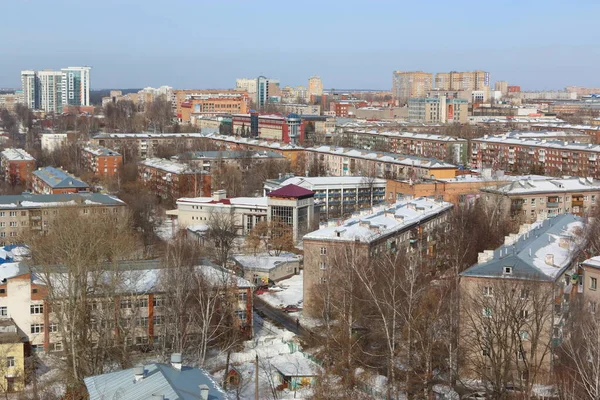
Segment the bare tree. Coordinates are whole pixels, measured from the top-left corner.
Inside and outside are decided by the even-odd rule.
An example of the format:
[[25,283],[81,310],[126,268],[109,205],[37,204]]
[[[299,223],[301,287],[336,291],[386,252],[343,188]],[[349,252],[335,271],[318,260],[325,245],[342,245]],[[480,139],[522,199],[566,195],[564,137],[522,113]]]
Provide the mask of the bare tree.
[[216,261],[221,267],[225,267],[230,258],[235,246],[237,235],[237,227],[235,223],[235,215],[229,211],[214,211],[209,215],[208,228],[206,235],[207,240],[211,243],[214,251],[214,257]]

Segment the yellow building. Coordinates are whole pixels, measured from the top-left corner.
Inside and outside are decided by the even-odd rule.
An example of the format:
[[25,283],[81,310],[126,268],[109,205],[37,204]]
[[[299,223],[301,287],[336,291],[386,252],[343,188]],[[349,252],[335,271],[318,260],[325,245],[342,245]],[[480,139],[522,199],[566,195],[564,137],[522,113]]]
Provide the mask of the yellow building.
[[398,101],[400,105],[406,104],[409,98],[425,97],[427,91],[431,90],[433,81],[432,74],[420,71],[410,72],[394,71],[393,73],[392,96]]
[[323,93],[323,86],[322,81],[320,77],[315,75],[308,79],[308,96],[321,96]]
[[490,76],[489,72],[478,70],[477,71],[467,72],[458,72],[454,71],[447,73],[437,73],[435,79],[435,88],[443,90],[484,90],[484,88],[489,88],[490,82]]
[[5,377],[0,379],[0,392],[5,393],[15,392],[24,390],[26,374],[25,367],[25,343],[18,333],[16,325],[12,319],[9,318],[0,320],[0,373]]

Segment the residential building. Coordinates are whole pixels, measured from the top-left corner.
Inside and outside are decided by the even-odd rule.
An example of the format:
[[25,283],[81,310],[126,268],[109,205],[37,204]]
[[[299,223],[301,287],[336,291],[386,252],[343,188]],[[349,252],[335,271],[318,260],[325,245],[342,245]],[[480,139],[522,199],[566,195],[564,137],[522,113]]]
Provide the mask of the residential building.
[[490,83],[490,73],[485,71],[477,70],[478,71],[466,72],[458,72],[454,71],[447,73],[437,73],[435,79],[435,87],[444,90],[480,90],[489,89]]
[[62,101],[62,88],[63,90],[62,79],[63,75],[61,71],[44,70],[37,73],[39,84],[39,91],[40,103],[39,108],[43,109],[44,111],[59,114],[63,112]]
[[237,78],[236,81],[235,90],[239,91],[243,91],[247,92],[249,96],[255,96],[257,92],[257,80],[253,78],[252,79],[244,78]]
[[591,177],[600,179],[600,164],[598,160],[600,152],[600,145],[553,140],[520,138],[517,134],[508,133],[503,135],[486,136],[471,140],[471,163],[478,168],[485,168],[500,169],[515,173],[534,173],[558,176],[565,175]]
[[47,233],[51,228],[53,220],[57,217],[59,210],[69,206],[78,207],[83,215],[99,213],[116,216],[120,218],[124,217],[126,212],[126,204],[117,198],[109,195],[94,193],[56,194],[26,194],[19,195],[6,195],[0,196],[0,246],[17,243],[20,241],[19,236],[24,232],[34,232]]
[[87,170],[91,171],[96,175],[102,177],[113,177],[118,175],[123,163],[123,157],[119,153],[104,147],[92,145],[85,145],[82,150],[82,161],[84,166]]
[[25,150],[16,148],[10,148],[3,150],[0,154],[0,164],[4,176],[4,180],[9,183],[15,185],[19,184],[27,186],[31,179],[31,174],[35,167],[36,160],[28,153]]
[[104,147],[109,148],[122,153],[128,150],[136,152],[138,157],[143,159],[155,156],[160,146],[175,148],[182,152],[193,148],[202,140],[207,136],[202,133],[101,133],[92,137],[91,144]]
[[440,123],[459,123],[464,124],[468,122],[468,101],[463,99],[448,99],[444,97],[430,98],[412,98],[408,99],[408,118],[409,122]]
[[62,86],[62,103],[63,107],[68,106],[78,107],[79,106],[90,106],[90,73],[91,67],[70,67],[61,69],[62,76],[61,80]]
[[392,95],[400,105],[406,104],[409,98],[418,98],[425,97],[426,91],[431,90],[433,81],[432,74],[420,71],[414,72],[410,72],[394,71],[393,74],[392,91]]
[[494,87],[495,91],[500,91],[502,95],[503,96],[507,96],[508,92],[508,82],[506,81],[496,81]]
[[322,96],[323,92],[323,85],[322,81],[320,77],[315,75],[315,76],[310,77],[308,81],[308,97],[312,99],[312,96]]
[[430,157],[458,164],[468,162],[468,140],[445,135],[382,130],[370,129],[341,128],[338,134],[343,136],[345,141],[350,147],[368,150],[377,149],[384,149],[393,153],[413,155],[424,157]]
[[332,218],[340,218],[359,210],[385,202],[386,179],[372,178],[360,176],[328,177],[296,177],[292,175],[283,175],[276,179],[266,179],[264,186],[265,195],[280,188],[291,184],[305,188],[314,192],[315,204],[320,205],[320,221],[326,221]]
[[43,152],[51,153],[65,145],[69,140],[68,133],[43,133],[41,136],[41,147]]
[[232,125],[233,133],[240,136],[257,138],[295,144],[303,142],[305,125],[300,117],[296,114],[290,114],[285,117],[280,115],[263,115],[256,113],[248,114],[234,114],[232,117]]
[[446,229],[446,223],[452,204],[428,198],[418,198],[411,200],[403,200],[390,205],[378,206],[369,211],[363,211],[359,215],[338,223],[332,223],[325,227],[307,234],[303,237],[304,260],[303,304],[305,313],[309,316],[319,312],[315,304],[315,293],[327,280],[332,268],[335,268],[334,259],[339,252],[353,249],[364,263],[383,253],[401,251],[406,249],[432,255],[435,251],[435,242],[429,236],[437,229]]
[[[16,106],[16,104],[21,104],[23,103],[20,97],[23,97],[16,93],[2,93],[4,94],[0,94],[0,108],[4,108],[8,110],[9,111],[14,111]],[[22,96],[23,91],[19,91]]]
[[570,92],[574,92],[576,93],[578,97],[588,96],[594,94],[599,94],[600,92],[600,88],[574,86],[567,86],[564,91]]
[[183,102],[179,106],[179,112],[177,116],[180,122],[186,123],[190,123],[192,119],[204,116],[210,116],[210,117],[241,113],[247,113],[249,108],[249,98],[246,92],[229,92],[225,93],[188,94]]
[[251,282],[256,286],[262,286],[285,279],[289,278],[300,273],[301,265],[301,256],[291,253],[282,253],[278,255],[272,255],[268,253],[259,253],[257,254],[239,254],[232,257],[236,265],[236,272],[247,280]]
[[189,227],[199,225],[208,225],[212,214],[218,212],[226,212],[233,216],[238,236],[246,236],[259,222],[281,221],[292,227],[294,241],[298,240],[317,223],[318,213],[315,209],[314,195],[312,191],[293,185],[288,185],[261,197],[249,197],[227,198],[225,190],[214,191],[212,197],[180,198],[176,201],[177,209],[167,211],[167,215],[177,219],[179,227]]
[[19,333],[18,328],[12,319],[5,316],[0,316],[0,360],[3,364],[3,381],[0,385],[8,398],[10,392],[11,393],[25,390],[25,384],[28,379],[28,374],[29,368],[26,368],[25,359],[27,352],[24,339]]
[[149,158],[138,163],[138,176],[143,185],[149,188],[157,196],[163,200],[170,201],[186,196],[210,195],[211,191],[211,175],[200,169],[193,168],[185,164],[165,159],[155,158]]
[[38,91],[39,83],[38,77],[36,72],[31,70],[27,70],[25,71],[21,71],[21,82],[23,95],[24,99],[24,103],[28,108],[33,109],[39,109],[40,105],[39,90]]
[[287,159],[279,153],[272,151],[241,151],[198,151],[185,153],[171,158],[175,161],[181,161],[197,169],[200,169],[209,173],[214,170],[220,168],[224,165],[233,165],[242,170],[247,170],[261,163],[272,162],[279,163],[283,166],[288,163]]
[[451,178],[456,175],[457,167],[453,165],[436,159],[384,152],[329,146],[306,148],[308,170],[313,169],[330,176],[345,176],[362,175],[390,179],[417,179],[425,177],[444,178]]
[[600,289],[598,284],[600,281],[600,256],[594,256],[580,263],[577,279],[577,293],[582,294],[583,300],[583,306],[587,308],[592,313],[598,312],[598,307],[600,304]]
[[273,79],[268,78],[263,76],[259,76],[256,80],[256,93],[255,104],[257,108],[261,109],[269,102],[272,97],[280,95],[279,84],[279,80]]
[[330,112],[333,113],[337,117],[347,118],[353,116],[352,113],[354,109],[366,107],[369,106],[367,102],[363,100],[355,100],[350,99],[346,100],[339,100],[333,101],[329,103]]
[[[573,124],[568,124],[561,121],[550,121],[548,122],[542,121],[537,122],[539,123],[531,124],[530,129],[534,131],[553,132],[551,131],[567,132],[571,135],[575,135],[577,136],[572,136],[567,140],[572,141],[591,143],[591,142],[600,143],[600,126],[596,125],[593,120],[591,125]],[[587,135],[589,139],[582,138],[583,135]]]
[[578,96],[575,92],[559,91],[524,91],[520,91],[515,97],[526,101],[531,100],[577,100]]
[[171,95],[171,99],[173,108],[173,112],[180,120],[182,117],[182,104],[193,97],[211,99],[227,98],[234,99],[237,97],[242,96],[248,97],[246,93],[234,90],[202,89],[186,89],[184,90],[172,90]]
[[524,221],[532,222],[540,218],[552,217],[564,213],[570,213],[579,216],[583,216],[595,210],[597,201],[600,197],[600,181],[589,178],[550,178],[543,180],[523,179],[500,185],[481,188],[486,200],[493,204],[502,204],[509,209],[513,215],[521,217]]
[[154,363],[114,372],[83,378],[86,386],[90,400],[102,400],[110,398],[149,399],[188,400],[219,400],[228,398],[225,392],[214,380],[208,372],[202,369],[183,366],[181,353],[174,353],[171,357],[171,364]]
[[49,166],[47,167],[40,168],[32,173],[31,188],[34,194],[58,194],[75,193],[89,191],[89,185],[86,183],[78,179],[59,168]]
[[[478,263],[459,274],[460,305],[459,324],[459,375],[461,379],[473,379],[481,381],[495,381],[494,374],[501,368],[503,374],[508,374],[508,379],[517,384],[529,379],[535,379],[534,384],[548,385],[554,383],[552,371],[556,347],[560,344],[569,308],[569,302],[574,294],[573,279],[578,272],[576,260],[577,236],[583,225],[579,217],[569,214],[564,214],[529,225],[525,223],[517,233],[506,236],[504,245],[494,250],[487,250],[479,254]],[[492,363],[491,354],[498,354],[498,358]],[[509,349],[515,349],[509,355],[504,352]],[[503,318],[510,319],[510,328]]]

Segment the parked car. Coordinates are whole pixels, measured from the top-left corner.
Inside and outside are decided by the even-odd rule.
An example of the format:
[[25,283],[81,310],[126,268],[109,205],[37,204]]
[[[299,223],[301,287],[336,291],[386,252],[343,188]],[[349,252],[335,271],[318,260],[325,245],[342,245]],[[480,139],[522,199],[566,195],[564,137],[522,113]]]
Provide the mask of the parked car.
[[282,311],[287,312],[285,313],[297,312],[302,310],[302,308],[296,305],[288,305],[284,307],[282,307]]

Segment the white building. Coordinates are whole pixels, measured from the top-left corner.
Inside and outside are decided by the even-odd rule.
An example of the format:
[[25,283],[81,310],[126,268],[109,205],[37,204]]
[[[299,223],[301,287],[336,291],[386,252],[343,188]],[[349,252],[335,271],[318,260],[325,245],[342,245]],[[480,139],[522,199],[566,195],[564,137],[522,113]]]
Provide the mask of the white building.
[[39,83],[39,91],[40,103],[39,107],[47,112],[62,113],[62,71],[56,71],[46,70],[37,72]]
[[257,90],[257,79],[239,78],[237,80],[236,78],[236,83],[235,90],[244,91],[246,91],[249,95],[253,95],[256,94]]
[[62,77],[62,102],[63,106],[90,106],[90,67],[69,67],[61,69]]
[[35,109],[39,108],[38,83],[38,78],[36,72],[32,70],[21,71],[21,81],[24,100],[24,104],[31,109]]
[[67,143],[68,137],[66,133],[46,133],[41,135],[41,145],[42,151],[47,152],[52,152],[58,149]]

